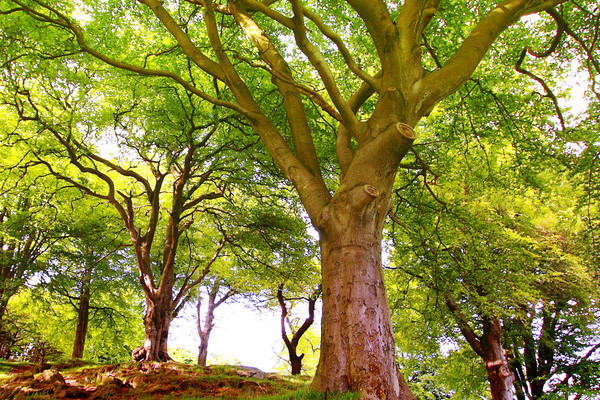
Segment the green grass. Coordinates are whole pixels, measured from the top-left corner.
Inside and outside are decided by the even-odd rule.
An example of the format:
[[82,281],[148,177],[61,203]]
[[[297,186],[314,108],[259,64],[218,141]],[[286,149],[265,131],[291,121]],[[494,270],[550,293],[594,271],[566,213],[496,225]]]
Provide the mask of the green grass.
[[[360,399],[360,394],[356,393],[347,393],[329,394],[317,392],[313,392],[306,389],[301,389],[296,391],[290,392],[283,394],[253,397],[238,397],[237,400],[356,400]],[[213,397],[184,396],[177,399],[181,400],[204,400],[213,399]]]
[[310,391],[303,389],[292,393],[267,396],[255,397],[249,397],[246,399],[261,400],[356,400],[360,399],[360,394],[354,393],[348,393],[330,394]]
[[13,368],[21,366],[25,366],[36,365],[34,364],[28,363],[12,362],[4,360],[0,360],[0,378],[6,376],[6,374],[12,370]]
[[[131,391],[131,395],[135,395],[138,400],[151,400],[155,398],[158,392],[163,400],[214,400],[216,395],[221,399],[232,399],[228,396],[239,396],[242,385],[248,384],[253,391],[254,385],[262,387],[267,393],[280,393],[254,397],[249,394],[234,398],[238,400],[356,400],[360,398],[359,394],[348,393],[342,394],[328,394],[313,392],[307,389],[311,377],[305,376],[286,377],[275,375],[268,379],[241,376],[237,371],[244,367],[219,365],[207,368],[182,364],[148,364],[126,363],[110,365],[97,365],[84,360],[73,360],[52,365],[66,377],[76,380],[80,387],[89,382],[97,384],[106,374],[115,375],[123,381],[143,375],[154,377]],[[0,359],[0,383],[8,382],[9,377],[8,373],[16,367],[35,366],[37,364],[8,362]],[[47,395],[36,395],[31,399],[52,399]],[[220,393],[223,387],[231,391]],[[169,371],[171,368],[178,372]]]

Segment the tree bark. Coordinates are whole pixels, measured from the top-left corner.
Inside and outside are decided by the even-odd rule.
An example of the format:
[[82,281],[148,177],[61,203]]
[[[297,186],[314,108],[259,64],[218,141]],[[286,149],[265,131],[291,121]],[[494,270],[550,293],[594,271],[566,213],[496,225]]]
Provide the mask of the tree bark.
[[171,297],[169,291],[169,295],[157,296],[157,299],[146,299],[147,309],[144,319],[145,335],[144,345],[137,357],[133,357],[138,361],[155,361],[164,362],[172,360],[168,353],[167,343],[172,314]]
[[78,318],[73,349],[72,358],[83,358],[88,327],[90,303],[90,291],[89,284],[84,284],[84,285],[80,294],[79,305],[77,310],[78,314]]
[[416,399],[397,369],[395,357],[395,342],[392,329],[388,302],[384,284],[381,255],[382,230],[390,205],[391,192],[399,163],[411,146],[415,137],[411,127],[401,123],[386,124],[384,129],[372,132],[370,136],[375,138],[357,151],[340,188],[318,218],[321,251],[323,306],[320,359],[312,386],[318,391],[329,392],[357,391],[361,393],[363,399],[376,400]]
[[485,318],[484,323],[484,332],[481,338],[482,347],[484,356],[483,356],[490,386],[492,396],[492,400],[514,400],[514,389],[513,385],[514,379],[514,375],[511,371],[505,356],[501,341],[502,333],[502,328],[500,322],[497,318]]
[[210,292],[208,299],[208,307],[206,317],[203,326],[201,320],[201,307],[202,299],[201,294],[198,295],[197,308],[197,328],[200,340],[198,358],[198,366],[206,366],[208,350],[208,346],[211,333],[214,326],[214,319],[215,301],[217,293]]
[[324,392],[360,391],[365,399],[414,399],[400,375],[395,362],[395,344],[381,266],[381,250],[380,243],[366,227],[349,231],[347,237],[321,238],[323,285],[323,310],[320,358],[313,384],[314,388]]
[[458,303],[449,295],[446,296],[446,305],[453,315],[463,335],[473,350],[483,359],[487,373],[492,397],[492,400],[514,400],[514,384],[515,377],[512,372],[504,353],[502,342],[502,326],[500,321],[497,317],[482,316],[482,335],[478,336],[469,323],[468,319],[463,313]]

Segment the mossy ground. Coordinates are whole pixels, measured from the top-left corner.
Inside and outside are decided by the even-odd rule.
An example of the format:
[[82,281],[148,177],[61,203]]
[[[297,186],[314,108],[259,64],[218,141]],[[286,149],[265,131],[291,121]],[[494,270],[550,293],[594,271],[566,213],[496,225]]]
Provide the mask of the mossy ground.
[[[127,363],[111,365],[94,365],[77,360],[72,362],[41,367],[34,364],[0,362],[0,398],[17,400],[36,399],[40,400],[66,398],[123,400],[128,399],[196,400],[205,399],[314,400],[322,399],[341,400],[359,399],[357,395],[325,395],[308,392],[307,387],[310,377],[293,378],[285,377],[275,374],[266,374],[238,366],[221,366],[199,367],[172,362],[166,363]],[[51,380],[50,373],[42,374],[40,369],[49,368],[60,373],[64,380]]]

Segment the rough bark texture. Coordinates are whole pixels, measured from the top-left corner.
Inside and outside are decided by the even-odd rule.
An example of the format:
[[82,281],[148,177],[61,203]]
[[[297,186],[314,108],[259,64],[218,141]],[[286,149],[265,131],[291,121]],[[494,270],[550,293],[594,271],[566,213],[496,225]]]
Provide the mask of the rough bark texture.
[[[313,388],[326,392],[360,391],[364,399],[415,399],[395,365],[395,345],[388,303],[384,284],[381,257],[381,243],[383,224],[388,212],[391,190],[398,164],[411,145],[414,134],[411,128],[403,124],[395,124],[390,128],[386,129],[361,153],[357,153],[341,187],[319,218],[322,265],[323,309],[320,358],[313,384]],[[378,163],[374,164],[372,159],[360,160],[363,155],[369,156],[369,151],[379,151],[381,156]]]
[[147,309],[144,319],[145,338],[143,346],[134,358],[137,361],[155,361],[164,362],[172,360],[168,353],[167,343],[169,330],[172,317],[171,296],[164,296],[157,301],[153,299],[146,299]]

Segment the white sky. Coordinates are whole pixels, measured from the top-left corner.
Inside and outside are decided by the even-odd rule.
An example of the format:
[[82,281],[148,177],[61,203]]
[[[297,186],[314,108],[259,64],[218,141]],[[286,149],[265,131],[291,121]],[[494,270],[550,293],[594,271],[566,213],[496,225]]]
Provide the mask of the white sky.
[[[215,312],[215,324],[209,341],[208,358],[208,364],[239,364],[258,368],[264,372],[274,372],[278,359],[278,354],[284,349],[280,331],[280,314],[273,312],[259,312],[242,304],[233,302],[224,304],[217,308]],[[197,357],[199,340],[196,325],[195,307],[187,307],[182,311],[182,315],[173,321],[170,332],[169,343],[169,349],[182,348],[188,350]],[[320,311],[315,317],[313,328],[320,329]],[[302,308],[301,304],[298,308]]]

